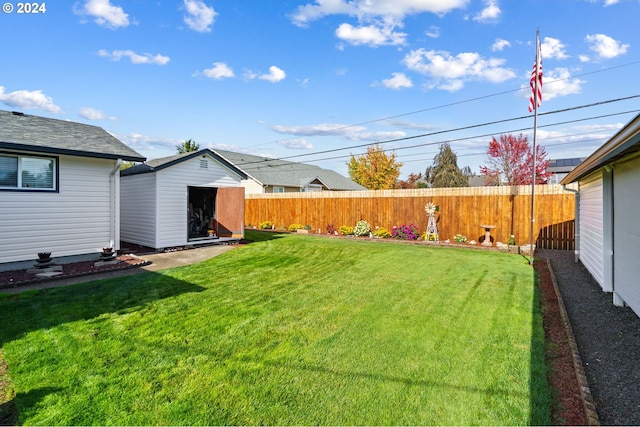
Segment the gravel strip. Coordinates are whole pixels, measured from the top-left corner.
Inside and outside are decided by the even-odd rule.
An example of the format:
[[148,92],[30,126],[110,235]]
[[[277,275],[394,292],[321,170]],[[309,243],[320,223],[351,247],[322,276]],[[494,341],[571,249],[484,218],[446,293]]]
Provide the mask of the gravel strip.
[[574,263],[574,251],[538,250],[535,255],[550,261],[569,319],[591,393],[601,425],[640,425],[640,318],[628,307],[615,307],[612,302],[612,294],[604,292],[582,263]]

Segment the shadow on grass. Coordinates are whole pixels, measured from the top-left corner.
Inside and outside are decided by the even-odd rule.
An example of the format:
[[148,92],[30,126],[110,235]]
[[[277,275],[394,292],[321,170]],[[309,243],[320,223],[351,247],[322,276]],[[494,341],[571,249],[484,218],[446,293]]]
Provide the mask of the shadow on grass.
[[146,272],[140,274],[119,278],[113,278],[56,288],[52,288],[34,291],[26,291],[0,300],[0,322],[3,326],[0,330],[0,346],[23,336],[31,331],[52,328],[65,323],[94,318],[106,313],[117,313],[122,314],[139,310],[151,302],[191,292],[202,292],[205,288],[164,274],[153,272]]
[[[33,408],[48,395],[59,391],[62,389],[50,387],[41,388],[32,390],[26,393],[19,393],[18,395],[22,406],[29,408]],[[0,404],[0,425],[18,425],[18,412],[16,406],[16,400],[15,398],[11,400]]]
[[539,285],[540,278],[536,271],[532,266],[533,293],[532,310],[532,324],[530,372],[530,411],[531,417],[529,425],[547,425],[551,424],[551,410],[552,406],[550,390],[547,378],[547,369],[545,357],[546,352],[545,348],[545,336],[543,326],[543,318]]

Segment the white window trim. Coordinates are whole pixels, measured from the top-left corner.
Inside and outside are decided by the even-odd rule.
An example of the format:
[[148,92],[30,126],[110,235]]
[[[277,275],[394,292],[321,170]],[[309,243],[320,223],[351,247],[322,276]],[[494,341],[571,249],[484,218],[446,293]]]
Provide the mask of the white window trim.
[[[5,157],[12,157],[18,159],[17,180],[17,186],[0,186],[0,191],[13,191],[36,192],[58,192],[58,176],[59,158],[52,156],[45,156],[30,154],[20,154],[8,152],[0,152],[0,156]],[[30,187],[22,187],[22,158],[41,159],[45,159],[53,162],[53,168],[52,187],[50,188],[36,187],[38,188]]]

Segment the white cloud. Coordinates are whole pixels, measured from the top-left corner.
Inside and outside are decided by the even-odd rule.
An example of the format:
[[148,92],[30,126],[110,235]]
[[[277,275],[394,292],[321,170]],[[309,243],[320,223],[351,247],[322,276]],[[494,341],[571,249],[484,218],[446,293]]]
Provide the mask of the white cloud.
[[147,53],[141,55],[136,53],[131,50],[117,50],[110,52],[103,50],[98,51],[98,55],[104,57],[110,57],[114,61],[120,61],[124,57],[129,57],[131,64],[146,64],[163,65],[167,64],[170,60],[170,57],[158,54],[154,55]]
[[542,61],[546,58],[565,59],[569,57],[565,52],[565,46],[557,39],[549,37],[545,37],[541,45],[541,51]]
[[[554,98],[568,95],[581,93],[582,87],[586,81],[581,80],[578,78],[572,78],[570,71],[566,68],[558,68],[554,70],[548,70],[544,71],[542,93],[543,93],[542,102],[548,101]],[[530,95],[530,87],[527,85],[528,90],[525,90],[527,99]]]
[[511,47],[511,43],[508,41],[503,39],[497,38],[499,39],[496,39],[492,46],[492,51],[501,51],[505,49],[503,48],[510,47]]
[[184,5],[188,14],[183,18],[188,27],[197,32],[210,32],[215,19],[217,15],[213,7],[207,6],[202,0],[184,0]]
[[212,68],[207,69],[203,70],[202,74],[209,78],[216,79],[230,78],[234,77],[234,73],[232,69],[222,62],[214,62]]
[[497,20],[501,14],[501,10],[498,5],[496,0],[485,0],[485,8],[478,14],[472,19],[479,22],[491,22]]
[[269,68],[269,72],[268,74],[264,74],[257,77],[259,79],[268,81],[272,83],[276,83],[286,78],[286,74],[283,70],[276,66],[272,66]]
[[353,45],[367,45],[371,46],[390,45],[400,45],[405,44],[407,34],[394,31],[395,26],[387,26],[381,27],[374,25],[355,27],[347,23],[342,23],[335,32],[338,38],[347,42]]
[[375,132],[369,131],[363,126],[354,125],[332,124],[325,123],[321,124],[300,126],[292,126],[276,125],[271,128],[277,132],[283,134],[303,136],[337,136],[344,137],[345,139],[358,141],[363,140],[377,141],[389,139],[393,139],[405,137],[407,133],[400,131],[383,131]]
[[440,28],[434,25],[431,25],[427,31],[425,31],[425,35],[428,37],[433,38],[439,38],[440,34]]
[[514,78],[516,74],[511,70],[502,66],[506,60],[493,58],[483,59],[478,53],[464,52],[453,57],[449,52],[441,51],[427,50],[420,48],[407,54],[403,60],[404,64],[411,70],[429,76],[434,80],[429,86],[451,91],[456,91],[462,88],[465,82],[470,80],[487,81],[494,83],[499,83]]
[[[305,27],[311,22],[330,15],[344,15],[357,19],[357,25],[346,23],[341,24],[336,31],[336,36],[354,45],[365,45],[374,47],[381,45],[405,45],[406,35],[395,30],[403,27],[403,20],[406,16],[424,13],[431,13],[441,16],[455,9],[464,7],[470,0],[315,0],[314,2],[299,6],[290,17],[294,24],[301,27]],[[430,37],[435,37],[438,32],[430,31],[426,34]]]
[[360,21],[369,21],[373,19],[394,20],[402,20],[405,16],[422,13],[432,13],[438,15],[443,15],[455,9],[464,7],[470,0],[353,0],[318,0],[314,2],[299,6],[296,11],[290,16],[294,25],[305,26],[310,22],[331,15],[345,15],[357,17]]
[[88,107],[82,107],[80,110],[79,115],[84,118],[90,120],[116,120],[116,117],[106,115],[105,113],[99,110]]
[[39,109],[54,113],[61,113],[62,109],[58,106],[54,104],[53,99],[43,94],[41,90],[28,91],[22,90],[6,93],[4,92],[5,88],[0,85],[0,102],[1,102],[11,107],[15,107],[26,110]]
[[121,7],[112,5],[109,0],[86,0],[84,4],[80,7],[75,7],[74,12],[79,15],[85,15],[92,16],[97,24],[105,27],[114,29],[120,27],[126,27],[130,24],[128,16]]
[[408,88],[413,87],[413,83],[404,73],[400,72],[393,72],[391,78],[382,80],[382,85],[386,87],[391,89],[395,89]]
[[300,139],[292,139],[280,141],[279,140],[278,144],[290,149],[313,149],[313,145],[303,138],[298,138]]
[[596,53],[601,58],[610,59],[625,54],[630,45],[626,44],[622,44],[609,36],[602,34],[596,34],[592,35],[587,35],[585,39],[590,45],[590,49]]

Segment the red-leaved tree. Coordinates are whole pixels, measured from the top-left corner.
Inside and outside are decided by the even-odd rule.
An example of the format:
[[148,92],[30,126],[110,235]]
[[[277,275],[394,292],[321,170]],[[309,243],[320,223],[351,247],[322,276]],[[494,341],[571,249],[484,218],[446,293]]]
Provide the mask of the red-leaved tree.
[[[480,166],[480,172],[485,178],[486,185],[530,185],[532,181],[533,155],[527,137],[522,134],[517,136],[509,135],[501,135],[499,140],[493,137],[487,149],[488,160],[486,165]],[[543,146],[536,145],[536,184],[546,184],[552,173],[547,171],[550,161],[546,159],[547,153]]]

